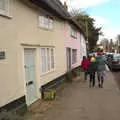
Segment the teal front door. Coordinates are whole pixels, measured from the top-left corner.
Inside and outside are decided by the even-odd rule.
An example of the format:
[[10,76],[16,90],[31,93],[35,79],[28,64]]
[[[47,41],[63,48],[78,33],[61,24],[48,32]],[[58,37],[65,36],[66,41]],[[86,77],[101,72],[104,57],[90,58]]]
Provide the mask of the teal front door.
[[24,61],[25,75],[26,83],[27,95],[26,96],[27,100],[27,104],[29,105],[36,101],[37,100],[37,96],[36,83],[36,78],[35,63],[35,57],[36,49],[30,48],[31,49],[27,48],[25,49],[24,50]]

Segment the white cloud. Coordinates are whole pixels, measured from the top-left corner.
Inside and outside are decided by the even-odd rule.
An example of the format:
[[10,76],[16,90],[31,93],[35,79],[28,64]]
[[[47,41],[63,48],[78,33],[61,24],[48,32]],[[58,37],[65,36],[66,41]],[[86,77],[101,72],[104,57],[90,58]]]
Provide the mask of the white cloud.
[[73,8],[79,9],[80,8],[86,8],[90,6],[94,6],[102,3],[110,1],[111,0],[61,0],[62,4],[64,1],[67,1],[68,6],[69,6]]
[[90,17],[94,18],[95,22],[95,25],[98,27],[102,27],[102,30],[101,31],[103,32],[104,36],[100,36],[100,39],[106,38],[111,39],[115,39],[118,33],[119,34],[120,33],[120,29],[115,28],[110,25],[109,20],[101,16],[92,16]]
[[107,19],[100,16],[90,16],[95,20],[95,24],[97,27],[101,27],[105,25],[109,22]]
[[120,29],[106,28],[102,29],[102,30],[104,34],[104,36],[100,36],[99,39],[98,43],[105,38],[109,39],[107,40],[113,39],[113,41],[116,41],[116,38],[119,33],[120,33]]
[[103,28],[104,36],[105,37],[111,39],[115,39],[120,32],[120,29],[108,28],[104,29]]
[[98,27],[102,27],[102,29],[104,36],[100,38],[102,38],[105,37],[109,39],[114,39],[117,35],[118,34],[120,33],[120,29],[117,29],[111,26],[110,25],[109,20],[108,20],[105,18],[101,16],[92,16],[95,20],[95,25]]

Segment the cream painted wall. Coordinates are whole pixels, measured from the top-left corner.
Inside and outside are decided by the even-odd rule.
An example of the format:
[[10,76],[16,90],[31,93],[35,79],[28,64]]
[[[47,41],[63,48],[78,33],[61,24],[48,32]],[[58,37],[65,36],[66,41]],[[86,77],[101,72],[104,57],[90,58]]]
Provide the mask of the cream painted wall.
[[[6,56],[5,60],[0,60],[0,97],[0,106],[2,106],[24,95],[24,93],[23,80],[19,80],[18,77],[18,73],[17,69],[18,69],[17,57],[18,53],[17,48],[18,45],[17,40],[17,33],[18,33],[17,29],[17,25],[15,20],[14,17],[11,19],[10,19],[0,16],[0,51],[5,51]],[[14,7],[13,2],[15,1],[11,1],[11,7],[11,11],[14,11],[14,9],[12,9]]]
[[63,24],[60,20],[55,20],[55,27],[53,31],[43,30],[45,29],[40,29],[38,26],[38,17],[40,13],[27,6],[22,3],[18,2],[18,0],[11,0],[11,12],[12,18],[10,19],[3,17],[0,16],[0,50],[6,51],[6,59],[4,60],[0,60],[0,106],[2,106],[26,94],[25,84],[24,65],[24,51],[23,51],[25,46],[20,45],[23,44],[34,44],[44,46],[55,46],[55,69],[54,71],[44,75],[41,75],[40,68],[40,57],[39,52],[40,48],[36,46],[33,46],[37,49],[36,59],[37,68],[36,66],[36,72],[37,80],[36,78],[37,87],[38,99],[40,96],[39,89],[41,85],[42,85],[65,73],[65,63],[64,46],[63,31],[62,33],[63,28]]

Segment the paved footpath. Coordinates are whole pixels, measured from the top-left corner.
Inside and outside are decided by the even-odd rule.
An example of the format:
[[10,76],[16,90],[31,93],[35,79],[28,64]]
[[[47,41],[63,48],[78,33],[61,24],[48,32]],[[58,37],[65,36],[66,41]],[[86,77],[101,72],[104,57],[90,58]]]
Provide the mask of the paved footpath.
[[108,72],[108,78],[106,81],[105,79],[104,88],[98,88],[97,85],[97,83],[95,88],[89,88],[87,83],[76,82],[71,84],[67,84],[65,88],[55,102],[56,103],[51,103],[54,105],[51,105],[52,107],[43,113],[40,113],[39,110],[39,105],[38,107],[34,114],[30,117],[29,116],[29,120],[120,120],[120,93],[115,82],[111,72]]

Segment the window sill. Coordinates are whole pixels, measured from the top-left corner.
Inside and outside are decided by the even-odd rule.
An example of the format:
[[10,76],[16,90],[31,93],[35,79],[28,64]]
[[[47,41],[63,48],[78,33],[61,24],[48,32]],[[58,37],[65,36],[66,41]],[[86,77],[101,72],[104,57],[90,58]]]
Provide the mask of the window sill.
[[0,13],[0,16],[10,19],[13,19],[11,18],[13,17],[8,14]]
[[40,29],[47,31],[53,31],[53,29],[45,28],[41,27],[37,27]]
[[41,77],[51,73],[55,71],[55,69],[53,69],[47,72],[41,73],[40,77],[41,75]]
[[77,39],[77,37],[71,35],[72,38]]

